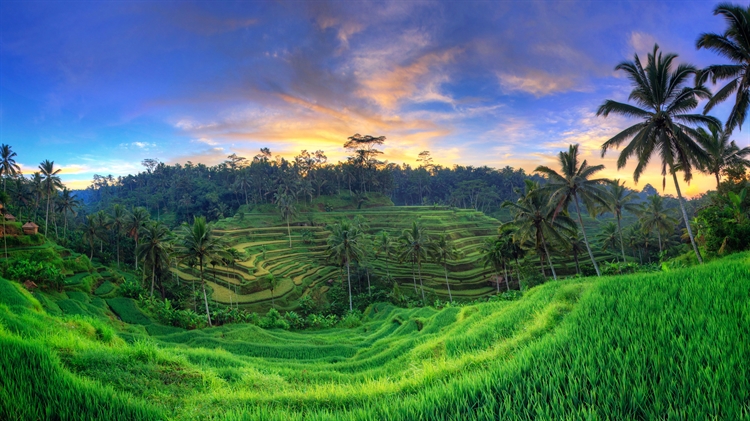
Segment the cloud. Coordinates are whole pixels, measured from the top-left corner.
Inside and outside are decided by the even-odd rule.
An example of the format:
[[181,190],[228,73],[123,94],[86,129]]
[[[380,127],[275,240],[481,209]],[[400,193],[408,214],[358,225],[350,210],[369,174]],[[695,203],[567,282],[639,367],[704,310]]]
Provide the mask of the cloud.
[[520,74],[516,74],[501,72],[497,72],[497,77],[500,84],[507,92],[523,92],[531,94],[538,97],[571,91],[581,91],[582,89],[579,82],[576,77],[568,75],[555,75],[539,70],[530,70]]
[[119,147],[126,149],[131,149],[147,151],[157,147],[156,143],[144,142],[135,141],[137,142],[123,143],[119,143]]

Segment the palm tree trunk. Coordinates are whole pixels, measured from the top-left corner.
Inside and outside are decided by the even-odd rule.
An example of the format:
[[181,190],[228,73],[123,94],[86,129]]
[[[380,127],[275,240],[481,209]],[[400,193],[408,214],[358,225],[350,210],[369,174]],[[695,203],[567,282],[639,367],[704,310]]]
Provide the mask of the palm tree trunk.
[[138,262],[137,253],[138,243],[137,234],[135,237],[135,253],[134,251],[135,257],[135,267],[136,273],[138,270]]
[[370,279],[369,268],[366,268],[366,274],[368,285],[368,294],[371,298],[372,295]]
[[291,232],[290,229],[289,216],[287,216],[287,225],[288,231],[289,243],[289,247],[291,250],[292,246]]
[[720,186],[720,175],[718,171],[714,173],[716,179],[717,185],[717,192]]
[[617,216],[617,220],[619,237],[620,239],[621,251],[623,259],[623,263],[625,263],[626,259],[624,251],[624,244],[622,232],[621,222],[621,218],[618,214]]
[[703,260],[699,251],[692,232],[685,208],[684,204],[684,200],[682,196],[677,177],[675,172],[670,166],[670,172],[672,172],[674,182],[679,201],[680,206],[688,234],[696,256],[699,263],[703,265]]
[[[9,261],[8,259],[7,246],[7,241],[6,222],[4,216],[5,215],[0,214],[0,218],[2,218],[3,224],[3,235],[4,243],[5,265],[6,269]],[[5,178],[3,181],[4,183],[4,188],[5,186]]]
[[546,241],[544,238],[543,233],[541,237],[546,256],[550,266],[554,281],[555,280],[557,280],[556,273],[554,269],[554,267],[551,261],[551,257],[547,248]]
[[199,261],[200,267],[200,281],[201,283],[204,300],[206,311],[207,319],[209,327],[211,327],[212,326],[209,307],[207,297],[205,286],[203,267],[203,258],[201,257]]
[[499,283],[500,284],[499,278],[499,274],[500,273],[496,272],[496,281],[495,279],[496,287],[496,292],[499,296],[500,293]]
[[503,265],[505,278],[506,287],[506,291],[509,291],[509,283],[507,267],[505,264]]
[[421,273],[421,261],[418,260],[417,265],[419,276],[421,292],[423,301],[423,305],[426,305],[425,293],[424,290]]
[[659,242],[659,251],[661,255],[662,251],[662,241],[660,231],[657,227],[657,234]]
[[347,276],[349,295],[349,300],[350,312],[353,311],[352,298],[351,282],[350,275],[350,265],[348,259],[346,265],[347,269]]
[[45,220],[45,237],[47,236],[48,224],[48,220],[51,195],[48,192],[48,197],[47,204]]
[[416,284],[416,273],[414,269],[414,262],[413,260],[412,265],[413,282],[415,293],[415,294],[418,292]]
[[573,253],[576,269],[576,273],[578,274],[582,273],[580,271],[580,267],[579,263],[578,254],[577,250],[574,250]]
[[444,264],[444,270],[445,278],[447,289],[449,296],[450,303],[453,303],[453,301],[449,283],[447,275],[447,266],[448,265]]
[[578,201],[577,195],[574,195],[574,199],[576,207],[578,219],[586,246],[587,250],[597,274],[597,276],[601,276],[599,268],[595,260],[589,244],[583,223],[581,215],[580,208]]
[[155,262],[152,262],[152,278],[150,294],[152,298],[153,296],[155,281],[155,272],[156,266]]

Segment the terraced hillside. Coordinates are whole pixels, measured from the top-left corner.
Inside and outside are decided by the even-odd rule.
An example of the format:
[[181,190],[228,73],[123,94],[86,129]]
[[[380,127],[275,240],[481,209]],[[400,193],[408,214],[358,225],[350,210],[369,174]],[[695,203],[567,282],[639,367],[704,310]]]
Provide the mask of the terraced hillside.
[[745,253],[700,267],[661,273],[599,278],[571,279],[535,287],[515,301],[497,301],[462,307],[401,309],[381,304],[369,308],[360,325],[316,331],[288,332],[241,324],[189,331],[157,325],[128,300],[106,301],[123,316],[119,322],[101,301],[87,295],[67,293],[70,299],[85,304],[80,315],[56,317],[17,283],[0,278],[0,419],[76,419],[147,420],[367,420],[698,419],[749,419],[750,377],[747,362],[750,357],[749,256]]
[[[293,245],[290,250],[286,226],[276,214],[254,214],[245,216],[245,221],[229,219],[220,224],[217,233],[225,239],[227,244],[243,253],[243,258],[232,267],[208,267],[208,280],[213,292],[213,299],[222,304],[236,304],[260,311],[269,308],[273,297],[264,278],[272,272],[281,282],[273,293],[278,308],[290,310],[296,308],[298,300],[306,294],[321,299],[332,283],[343,281],[340,269],[326,260],[325,247],[329,227],[344,218],[363,218],[369,225],[368,234],[373,235],[385,230],[395,238],[414,221],[421,223],[431,237],[445,233],[452,239],[460,257],[447,262],[451,291],[456,299],[469,299],[494,293],[497,287],[492,283],[494,273],[482,263],[481,248],[484,241],[495,236],[500,222],[477,211],[439,207],[405,207],[385,206],[370,209],[335,212],[314,212],[297,215],[291,227]],[[381,254],[370,262],[374,277],[384,277],[388,271],[405,293],[415,293],[413,272],[410,263],[398,263],[393,255],[388,262]],[[430,302],[436,298],[448,299],[443,267],[433,262],[426,262],[422,269],[423,282]],[[574,274],[575,268],[571,258],[563,253],[553,256],[559,274]],[[195,268],[181,267],[173,271],[184,280],[193,281],[198,274]],[[595,251],[598,260],[609,258],[607,254]],[[596,227],[597,221],[592,219],[586,223]]]

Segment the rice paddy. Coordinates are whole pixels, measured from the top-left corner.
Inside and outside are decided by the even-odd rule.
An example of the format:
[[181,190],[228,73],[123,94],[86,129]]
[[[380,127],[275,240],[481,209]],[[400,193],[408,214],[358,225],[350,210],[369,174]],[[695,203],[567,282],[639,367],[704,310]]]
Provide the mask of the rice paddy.
[[[162,326],[149,319],[134,301],[122,298],[104,299],[73,291],[50,295],[38,291],[33,297],[18,284],[0,278],[0,419],[331,420],[530,420],[534,419],[603,420],[642,419],[750,419],[750,304],[750,254],[739,254],[698,267],[667,272],[612,277],[568,279],[531,288],[519,299],[453,307],[403,309],[384,304],[372,305],[354,327],[295,332],[241,324],[189,331]],[[61,315],[54,315],[51,303],[56,303]]]
[[[469,300],[496,293],[493,270],[483,264],[481,250],[484,240],[496,237],[499,221],[478,211],[443,207],[407,207],[381,206],[367,209],[297,214],[291,228],[292,244],[290,249],[286,227],[276,214],[249,214],[241,221],[231,217],[219,223],[216,231],[224,240],[227,246],[237,249],[243,256],[232,266],[207,266],[205,272],[215,302],[226,305],[237,304],[251,311],[266,312],[271,306],[272,296],[264,277],[271,273],[281,281],[273,293],[276,307],[283,310],[297,310],[300,298],[342,281],[341,269],[325,259],[325,246],[329,233],[329,227],[344,218],[361,218],[369,224],[368,235],[374,235],[382,231],[388,232],[394,240],[415,220],[423,225],[430,236],[447,235],[453,242],[459,257],[447,261],[451,293],[458,299]],[[383,254],[372,257],[369,262],[374,278],[383,276],[388,272],[404,293],[413,294],[414,276],[410,262],[398,262],[394,254],[387,260]],[[448,297],[443,266],[434,262],[426,262],[421,269],[428,303],[438,299],[446,301]],[[559,274],[575,274],[574,262],[566,255],[553,255]],[[198,274],[197,268],[182,266],[172,270],[175,275],[188,282],[196,281]],[[597,252],[596,257],[600,262],[610,257],[605,253]],[[599,223],[593,218],[586,222],[593,228]]]

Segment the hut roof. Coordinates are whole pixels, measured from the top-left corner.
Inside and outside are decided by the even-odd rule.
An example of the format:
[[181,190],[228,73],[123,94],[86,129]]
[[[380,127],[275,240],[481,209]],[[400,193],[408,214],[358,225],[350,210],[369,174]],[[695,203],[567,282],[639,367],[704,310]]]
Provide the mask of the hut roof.
[[5,219],[16,219],[16,217],[9,213],[5,213],[7,214],[4,214]]
[[38,228],[38,225],[33,222],[30,221],[23,225],[22,228]]

